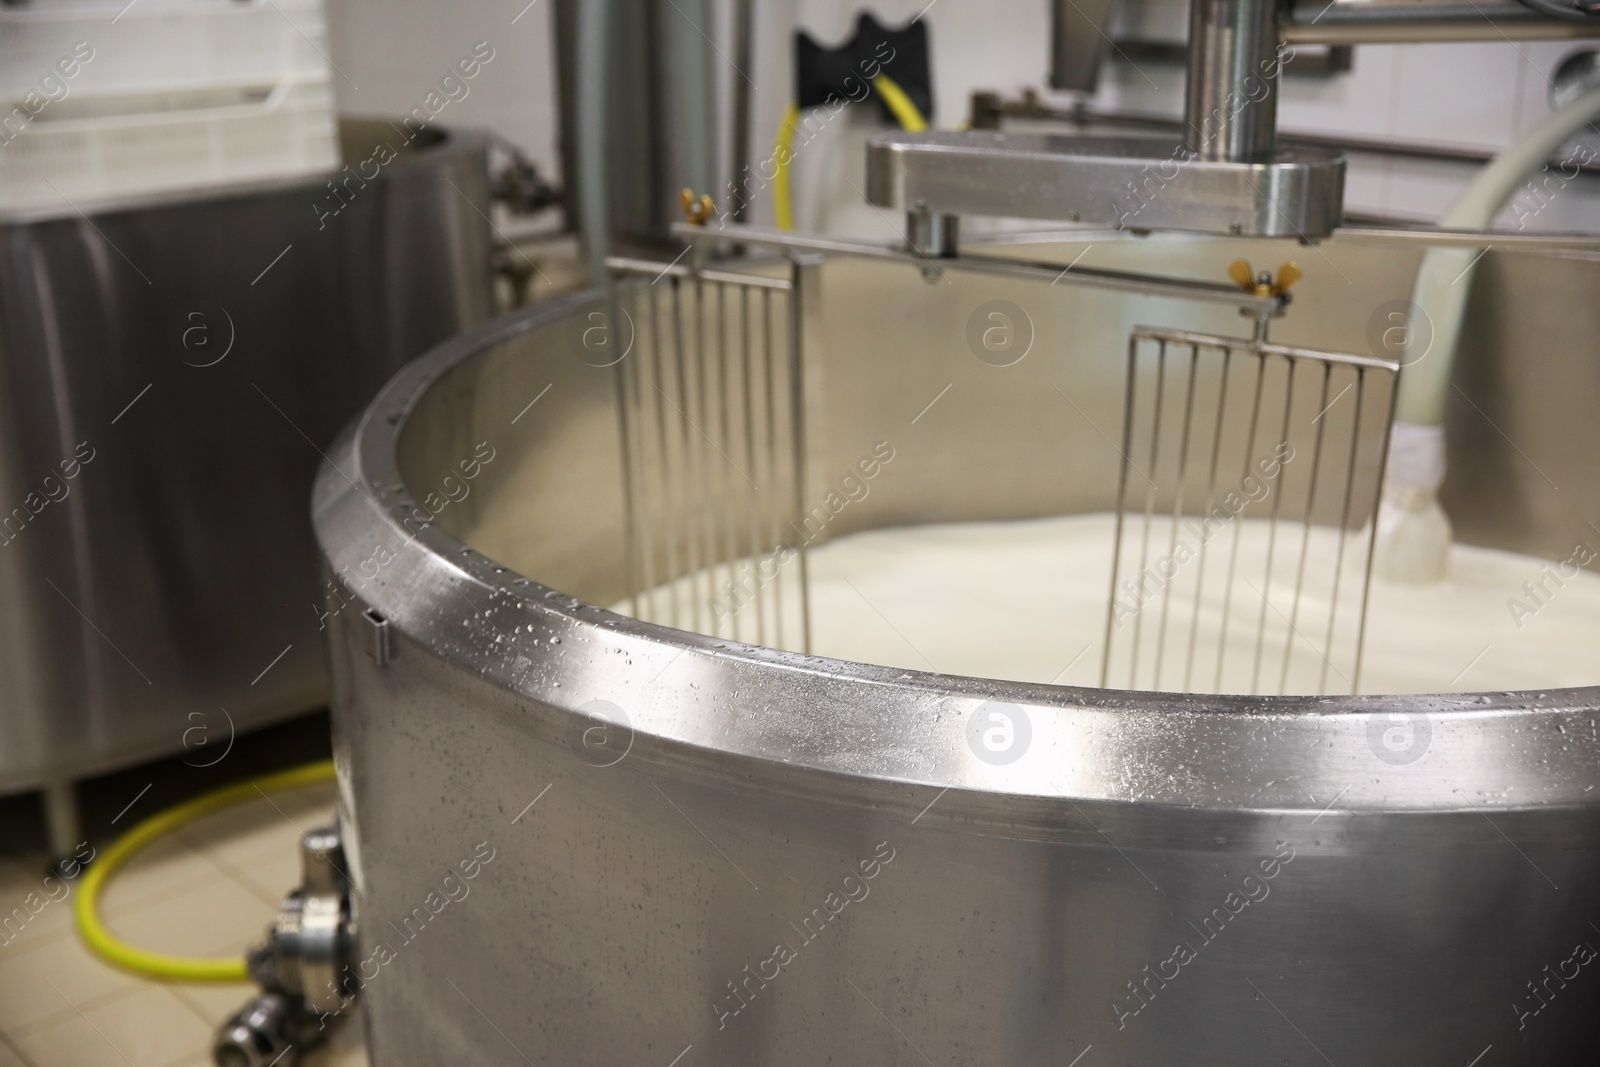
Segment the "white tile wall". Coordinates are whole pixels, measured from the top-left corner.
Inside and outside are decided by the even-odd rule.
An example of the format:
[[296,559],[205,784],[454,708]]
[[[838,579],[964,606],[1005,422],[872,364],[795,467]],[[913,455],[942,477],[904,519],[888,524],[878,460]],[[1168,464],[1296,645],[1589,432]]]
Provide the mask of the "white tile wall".
[[446,106],[436,120],[443,125],[464,125],[491,128],[521,146],[548,176],[558,176],[556,81],[553,54],[552,0],[378,0],[325,0],[332,61],[340,71],[332,78],[339,113],[360,116],[386,116],[409,113],[480,40],[494,48],[494,57],[471,82],[467,97]]

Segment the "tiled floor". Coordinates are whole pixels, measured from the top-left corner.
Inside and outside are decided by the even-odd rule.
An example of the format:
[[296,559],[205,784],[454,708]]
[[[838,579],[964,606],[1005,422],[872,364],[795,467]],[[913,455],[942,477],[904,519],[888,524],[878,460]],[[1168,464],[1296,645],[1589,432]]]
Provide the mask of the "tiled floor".
[[[22,928],[0,931],[0,1067],[75,1067],[92,1064],[125,1064],[129,1067],[197,1067],[210,1063],[210,1044],[217,1026],[251,995],[254,987],[246,984],[196,985],[153,981],[119,971],[99,961],[82,946],[71,921],[72,897],[46,904]],[[273,795],[204,817],[138,855],[111,880],[102,900],[102,913],[112,931],[139,947],[185,955],[233,955],[260,941],[285,892],[299,883],[299,833],[331,821],[332,784]],[[0,856],[0,921],[35,892],[44,898],[43,862]],[[308,1067],[366,1067],[358,1018],[352,1018],[328,1046],[300,1059]]]

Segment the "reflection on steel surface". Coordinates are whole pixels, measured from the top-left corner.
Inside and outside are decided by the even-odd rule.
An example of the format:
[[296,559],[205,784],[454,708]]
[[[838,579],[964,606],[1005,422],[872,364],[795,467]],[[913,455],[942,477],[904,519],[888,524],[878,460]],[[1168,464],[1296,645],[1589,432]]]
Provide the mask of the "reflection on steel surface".
[[[325,698],[324,664],[316,648],[320,597],[305,501],[313,472],[336,431],[405,359],[490,315],[487,226],[466,197],[486,198],[483,143],[473,136],[428,134],[439,143],[402,154],[321,233],[315,210],[327,176],[182,197],[153,197],[0,217],[0,464],[0,751],[0,792],[27,789],[173,753],[198,764],[226,751],[225,712],[241,732],[318,706]],[[386,124],[347,123],[344,130],[351,153],[394,134]],[[198,752],[193,713],[206,716],[206,752]]]

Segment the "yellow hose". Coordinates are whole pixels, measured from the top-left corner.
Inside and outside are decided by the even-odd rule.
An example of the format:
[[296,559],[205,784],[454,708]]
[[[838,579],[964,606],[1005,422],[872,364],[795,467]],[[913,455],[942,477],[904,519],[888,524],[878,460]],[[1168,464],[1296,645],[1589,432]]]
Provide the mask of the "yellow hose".
[[885,74],[880,73],[873,78],[873,84],[885,104],[904,130],[911,132],[918,132],[928,129],[927,121],[913,102],[900,86]]
[[163,979],[193,982],[242,982],[250,980],[244,956],[225,958],[181,957],[143,950],[119,940],[102,924],[98,911],[99,897],[108,879],[139,850],[156,839],[201,816],[275,790],[281,790],[328,780],[334,776],[334,765],[329,759],[220,788],[144,819],[97,856],[84,873],[74,905],[74,918],[80,935],[88,948],[108,963],[134,973]]
[[780,122],[774,152],[773,200],[775,220],[779,230],[790,230],[794,229],[789,178],[789,165],[794,137],[800,118],[799,106],[792,101],[786,109]]
[[[789,166],[793,153],[793,141],[801,117],[797,104],[791,102],[785,111],[779,125],[773,156],[774,172],[772,182],[774,214],[777,227],[781,230],[792,230],[794,226],[789,170]],[[926,130],[929,124],[915,104],[899,85],[885,74],[880,73],[873,78],[873,84],[885,104],[904,130],[914,132]]]

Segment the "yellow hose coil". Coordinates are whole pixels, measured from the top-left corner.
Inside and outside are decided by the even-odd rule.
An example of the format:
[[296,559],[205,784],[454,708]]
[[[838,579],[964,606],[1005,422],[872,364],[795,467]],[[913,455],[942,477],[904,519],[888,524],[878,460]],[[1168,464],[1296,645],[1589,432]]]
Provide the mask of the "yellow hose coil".
[[74,905],[74,916],[78,932],[89,949],[108,963],[134,973],[163,979],[193,982],[244,982],[250,979],[244,957],[214,958],[179,957],[140,949],[118,939],[102,924],[98,911],[99,897],[110,877],[143,847],[194,819],[269,792],[326,781],[334,777],[334,765],[329,759],[220,788],[175,806],[141,821],[96,857],[85,870]]
[[[775,222],[779,230],[792,230],[794,226],[789,170],[789,165],[793,155],[793,141],[800,119],[800,110],[792,101],[786,109],[780,122],[774,148],[772,189]],[[910,132],[927,130],[928,123],[915,104],[899,85],[886,75],[881,73],[873,78],[873,86],[903,129]]]

